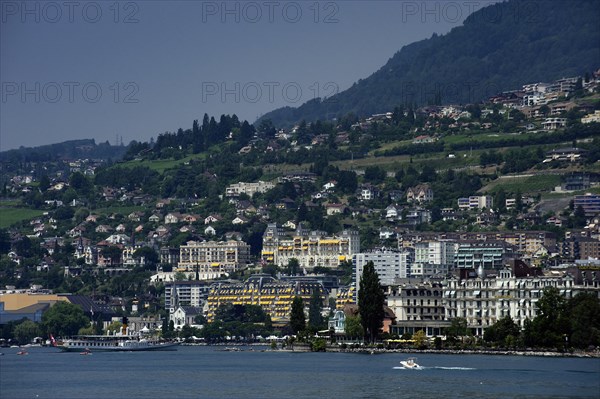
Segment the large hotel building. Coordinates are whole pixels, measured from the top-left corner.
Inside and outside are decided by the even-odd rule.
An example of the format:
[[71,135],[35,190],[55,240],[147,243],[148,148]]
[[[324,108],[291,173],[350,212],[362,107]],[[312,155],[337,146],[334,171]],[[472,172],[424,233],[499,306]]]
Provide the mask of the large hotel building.
[[178,266],[179,271],[197,272],[199,279],[207,279],[218,278],[222,276],[236,271],[250,262],[250,246],[242,241],[234,241],[218,242],[214,241],[202,242],[190,241],[180,247],[180,254]]
[[271,263],[280,266],[286,266],[290,260],[294,258],[298,260],[300,267],[310,269],[319,266],[333,268],[337,267],[342,261],[351,260],[353,254],[360,252],[360,239],[358,231],[345,230],[335,236],[327,236],[325,232],[319,231],[309,231],[300,227],[291,234],[287,234],[283,229],[274,224],[269,224],[263,235],[263,243],[262,258],[264,262]]

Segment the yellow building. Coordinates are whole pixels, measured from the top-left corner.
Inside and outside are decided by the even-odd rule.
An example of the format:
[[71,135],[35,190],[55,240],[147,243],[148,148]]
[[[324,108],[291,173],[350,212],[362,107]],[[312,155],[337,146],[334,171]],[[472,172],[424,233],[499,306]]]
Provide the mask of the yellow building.
[[356,289],[354,284],[350,285],[351,286],[340,288],[336,297],[336,310],[343,310],[346,305],[352,304],[356,304]]
[[303,300],[306,307],[309,303],[312,295],[316,289],[320,294],[323,302],[327,293],[321,283],[311,280],[279,281],[268,275],[261,274],[252,276],[243,283],[233,283],[222,282],[216,283],[211,286],[208,298],[208,321],[212,322],[218,307],[225,304],[242,305],[259,305],[269,315],[276,326],[283,326],[289,322],[292,303],[295,296],[300,296]]
[[310,232],[300,227],[291,235],[285,234],[284,230],[274,224],[269,224],[263,235],[263,246],[262,257],[263,261],[286,267],[291,259],[297,259],[301,268],[311,269],[317,266],[333,268],[338,267],[341,261],[351,260],[353,254],[360,252],[360,239],[358,231],[346,230],[337,235],[326,237],[324,232],[314,231]]

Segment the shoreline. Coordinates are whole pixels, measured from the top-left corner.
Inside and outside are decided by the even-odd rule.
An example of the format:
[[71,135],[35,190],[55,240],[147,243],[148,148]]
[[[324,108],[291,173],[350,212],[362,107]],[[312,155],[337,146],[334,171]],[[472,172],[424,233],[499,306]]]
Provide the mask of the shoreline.
[[464,349],[425,349],[421,350],[417,349],[386,349],[350,348],[342,349],[328,347],[327,351],[331,352],[354,353],[372,354],[395,353],[413,353],[436,354],[461,355],[487,355],[510,356],[526,356],[549,357],[562,357],[585,358],[600,358],[600,352],[565,352],[543,351],[514,350]]
[[[397,353],[414,354],[429,354],[452,355],[484,355],[507,356],[524,356],[547,357],[595,358],[600,358],[600,351],[588,352],[577,351],[571,352],[560,352],[544,350],[537,351],[531,350],[502,350],[480,349],[419,349],[404,348],[400,349],[362,348],[342,348],[335,346],[326,346],[326,352],[335,353],[379,354]],[[310,346],[296,343],[292,348],[275,349],[274,352],[280,351],[293,352],[310,352]]]

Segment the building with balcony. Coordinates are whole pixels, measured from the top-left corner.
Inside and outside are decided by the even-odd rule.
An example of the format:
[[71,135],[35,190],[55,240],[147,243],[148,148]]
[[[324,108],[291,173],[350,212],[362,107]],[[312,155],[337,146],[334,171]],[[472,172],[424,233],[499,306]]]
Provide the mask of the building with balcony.
[[190,241],[180,247],[180,254],[178,266],[178,271],[194,272],[198,274],[198,278],[203,280],[217,278],[236,271],[248,264],[250,260],[250,246],[242,241],[234,241],[222,241],[218,242],[214,241],[202,242]]
[[580,205],[583,209],[586,217],[592,217],[600,213],[600,195],[596,194],[587,193],[584,195],[575,195],[573,205],[576,210]]
[[208,314],[207,318],[209,322],[214,320],[215,313],[218,307],[225,304],[242,305],[259,305],[270,316],[275,326],[283,326],[289,322],[292,302],[295,296],[301,297],[306,307],[310,302],[310,298],[316,290],[324,301],[328,294],[321,283],[312,279],[297,278],[293,280],[279,281],[269,275],[260,274],[252,276],[242,283],[216,282],[210,288],[208,299]]
[[410,267],[413,261],[414,251],[407,249],[401,252],[388,250],[384,251],[376,251],[353,254],[352,258],[356,279],[355,279],[357,286],[359,286],[361,278],[365,265],[369,262],[373,262],[375,270],[379,277],[380,283],[384,286],[393,285],[398,278],[408,278]]
[[245,194],[251,197],[257,193],[264,193],[274,188],[275,184],[271,182],[258,181],[253,183],[243,182],[232,184],[226,188],[226,193],[225,193],[227,197],[237,197],[241,194]]
[[536,315],[536,304],[543,294],[543,290],[547,287],[555,287],[567,300],[581,292],[592,292],[600,296],[600,287],[597,280],[591,285],[576,284],[578,271],[574,269],[576,273],[555,271],[543,276],[539,269],[531,268],[519,261],[515,261],[511,266],[500,271],[497,276],[487,278],[484,273],[472,278],[453,278],[448,280],[444,293],[446,316],[449,320],[459,317],[467,319],[467,325],[475,336],[482,336],[485,329],[495,323],[502,318],[509,316],[523,329],[526,318],[532,320]]
[[269,224],[263,235],[262,261],[269,263],[273,263],[278,266],[286,266],[291,259],[297,259],[301,268],[311,269],[317,266],[335,268],[343,261],[350,260],[353,254],[360,252],[360,238],[358,232],[353,230],[345,230],[336,235],[330,236],[321,231],[308,231],[300,225],[293,234],[289,235],[282,229],[275,224]]
[[467,198],[458,198],[458,205],[459,209],[485,209],[483,208],[491,209],[493,205],[493,197],[485,195],[487,196],[471,196]]
[[460,241],[454,259],[454,267],[461,269],[472,269],[476,270],[480,268],[484,270],[498,270],[502,269],[507,261],[512,258],[514,251],[513,246],[499,240],[492,240],[488,241]]

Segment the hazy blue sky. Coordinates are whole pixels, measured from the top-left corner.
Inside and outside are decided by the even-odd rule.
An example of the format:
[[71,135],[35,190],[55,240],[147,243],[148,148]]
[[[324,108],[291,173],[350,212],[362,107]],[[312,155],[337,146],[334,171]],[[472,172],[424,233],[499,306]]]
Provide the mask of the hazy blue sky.
[[127,145],[131,140],[146,141],[162,132],[191,127],[193,119],[201,119],[203,115],[235,114],[252,122],[261,115],[280,106],[296,106],[316,96],[326,96],[348,88],[352,83],[373,73],[404,45],[446,32],[462,23],[469,13],[488,5],[492,1],[301,1],[293,2],[271,1],[241,2],[201,1],[135,1],[127,2],[41,1],[27,2],[2,0],[0,12],[0,150],[54,143],[70,139],[93,138],[98,142],[115,143],[118,134]]

